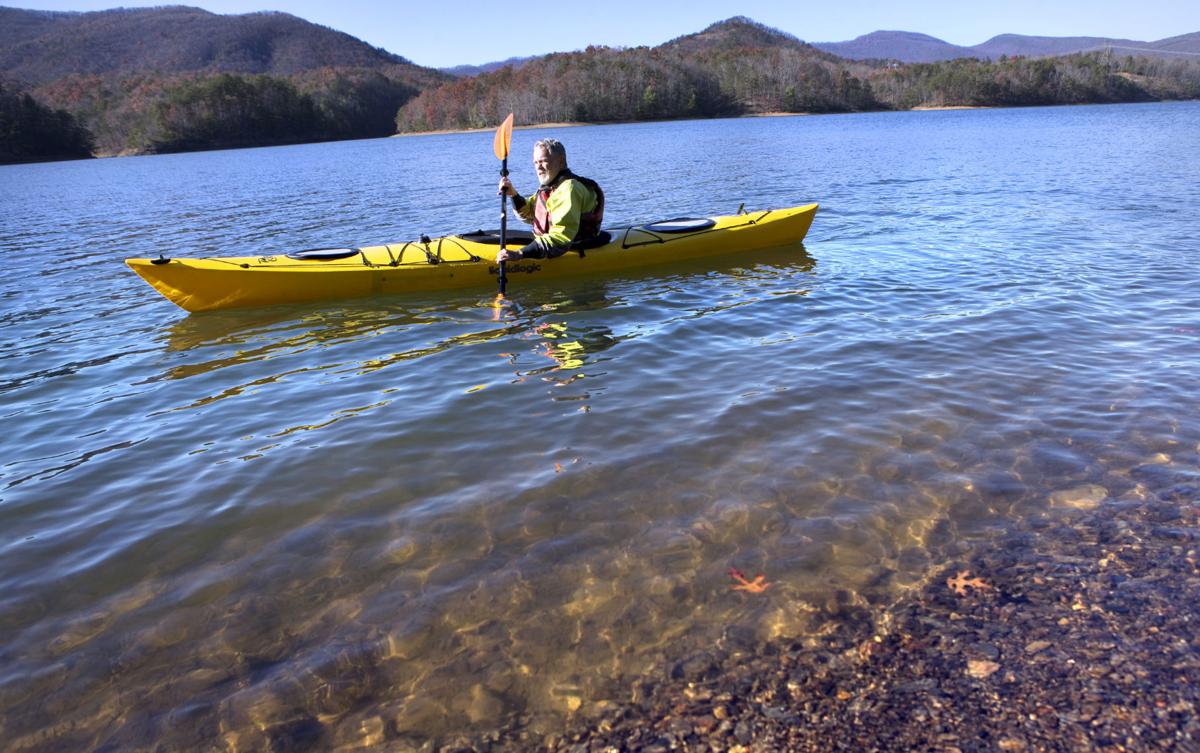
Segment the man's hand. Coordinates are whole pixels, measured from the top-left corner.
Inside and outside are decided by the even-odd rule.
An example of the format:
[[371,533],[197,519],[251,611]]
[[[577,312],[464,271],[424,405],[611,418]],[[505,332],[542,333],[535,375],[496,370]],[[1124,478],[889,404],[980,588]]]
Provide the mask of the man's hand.
[[516,196],[517,193],[510,180],[507,176],[505,176],[500,178],[498,189],[498,194],[503,195]]
[[499,263],[506,261],[513,261],[522,259],[524,254],[519,250],[500,249],[496,257],[496,262]]

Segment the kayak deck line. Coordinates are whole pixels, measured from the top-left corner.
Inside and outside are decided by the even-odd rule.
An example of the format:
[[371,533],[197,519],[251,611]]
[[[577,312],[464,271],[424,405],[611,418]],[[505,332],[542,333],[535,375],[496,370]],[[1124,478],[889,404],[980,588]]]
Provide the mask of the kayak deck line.
[[[371,246],[310,249],[291,253],[236,257],[211,256],[192,258],[125,259],[126,264],[164,297],[189,312],[394,294],[495,286],[499,267],[494,260],[499,248],[499,237],[485,230],[468,233]],[[521,260],[528,263],[517,271],[540,278],[609,273],[667,262],[748,251],[803,241],[818,208],[816,203],[793,207],[702,218],[681,218],[609,229],[574,251],[552,259]],[[528,242],[529,233],[513,232],[506,239],[506,248],[520,248]]]
[[[370,261],[360,248],[354,248],[354,254],[347,254],[345,258],[356,255],[361,257],[361,264],[349,264],[337,265],[318,257],[310,257],[324,262],[326,267],[344,266],[351,267],[363,266],[375,269],[390,267],[395,268],[408,264],[415,265],[426,264],[456,263],[463,264],[478,263],[481,259],[459,244],[458,248],[468,254],[468,258],[461,260],[446,260],[441,256],[442,244],[446,242],[454,242],[459,236],[439,237],[436,254],[425,248],[420,248],[426,255],[426,259],[409,262],[403,262],[403,255],[409,246],[415,246],[416,242],[406,242],[401,248],[398,259],[392,255],[392,244],[383,245],[392,260],[385,264],[377,264]],[[605,231],[611,238],[615,231],[622,231],[621,249],[626,250],[666,242],[671,240],[645,228],[650,226],[627,226]],[[198,257],[210,261],[234,265],[243,269],[253,268],[250,264],[225,257]],[[710,226],[680,237],[691,237],[711,232],[732,229],[739,226],[729,226],[721,229]],[[636,228],[641,233],[651,237],[647,240],[630,243],[628,239],[630,232]],[[260,261],[270,261],[275,259],[274,255],[258,257]],[[570,249],[582,255],[586,255],[586,249]],[[748,220],[743,226],[756,225],[757,220]],[[286,254],[287,258],[296,259],[296,254]],[[770,211],[762,213],[758,220],[766,216]],[[285,268],[285,265],[275,265],[275,268]],[[298,264],[290,266],[301,267],[306,265]],[[510,247],[517,244],[509,243]]]
[[[625,235],[622,241],[622,249],[637,248],[657,242],[662,243],[667,240],[657,235],[656,231],[648,230],[650,226],[662,224],[675,220],[653,222],[646,226],[631,226],[625,229]],[[772,210],[765,210],[757,220],[752,219],[740,226],[732,225],[718,228],[715,224],[708,227],[691,232],[687,237],[692,237],[712,232],[716,232],[754,225],[770,214]],[[636,227],[642,233],[652,236],[655,240],[632,244],[627,243],[628,233]]]

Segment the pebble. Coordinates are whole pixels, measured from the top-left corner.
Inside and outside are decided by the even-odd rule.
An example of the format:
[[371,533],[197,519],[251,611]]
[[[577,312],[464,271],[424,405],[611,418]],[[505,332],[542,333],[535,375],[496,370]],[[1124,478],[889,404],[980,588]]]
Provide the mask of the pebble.
[[748,744],[752,738],[752,734],[750,725],[748,721],[740,721],[734,726],[733,734],[740,744]]
[[1050,502],[1052,506],[1065,507],[1081,510],[1091,510],[1099,506],[1102,501],[1108,496],[1108,491],[1103,486],[1088,484],[1057,492],[1050,495]]
[[970,645],[967,649],[967,653],[974,655],[976,657],[991,660],[995,660],[999,658],[1000,652],[996,646],[988,643],[979,642]]
[[994,662],[985,660],[969,660],[967,672],[972,677],[980,679],[984,679],[990,676],[1000,669],[1000,665]]

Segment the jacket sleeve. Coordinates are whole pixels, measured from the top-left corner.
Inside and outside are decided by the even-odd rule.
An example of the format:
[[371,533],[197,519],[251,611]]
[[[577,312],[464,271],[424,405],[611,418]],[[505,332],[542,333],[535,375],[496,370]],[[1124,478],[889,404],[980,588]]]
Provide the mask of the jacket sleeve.
[[[536,193],[528,197],[522,197],[523,202],[520,208],[516,210],[519,217],[526,222],[532,224],[534,220],[534,210],[536,197]],[[516,204],[514,200],[514,209]]]

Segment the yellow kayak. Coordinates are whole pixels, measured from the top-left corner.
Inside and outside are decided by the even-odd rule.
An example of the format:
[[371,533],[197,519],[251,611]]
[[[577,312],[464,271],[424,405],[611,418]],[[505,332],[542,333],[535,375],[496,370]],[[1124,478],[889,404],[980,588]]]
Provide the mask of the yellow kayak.
[[[358,248],[314,249],[287,254],[240,257],[126,259],[128,265],[166,298],[189,312],[463,288],[496,288],[499,266],[495,261],[499,246],[498,232],[481,232]],[[818,204],[705,218],[681,218],[608,230],[582,247],[554,259],[525,259],[506,263],[510,287],[528,280],[587,274],[602,274],[648,265],[778,246],[801,241],[812,223]],[[509,232],[505,239],[507,248],[518,249],[530,241],[528,232]]]

